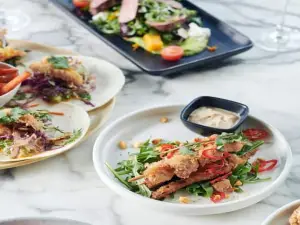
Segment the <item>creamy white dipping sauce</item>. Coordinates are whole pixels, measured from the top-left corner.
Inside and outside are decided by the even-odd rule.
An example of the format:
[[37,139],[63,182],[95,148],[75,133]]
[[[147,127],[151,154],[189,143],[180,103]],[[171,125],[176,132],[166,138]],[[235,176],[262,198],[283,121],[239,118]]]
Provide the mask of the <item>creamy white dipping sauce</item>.
[[240,118],[237,114],[230,111],[218,108],[210,107],[200,107],[192,112],[187,120],[194,123],[211,127],[224,129],[228,129],[232,127],[237,123]]

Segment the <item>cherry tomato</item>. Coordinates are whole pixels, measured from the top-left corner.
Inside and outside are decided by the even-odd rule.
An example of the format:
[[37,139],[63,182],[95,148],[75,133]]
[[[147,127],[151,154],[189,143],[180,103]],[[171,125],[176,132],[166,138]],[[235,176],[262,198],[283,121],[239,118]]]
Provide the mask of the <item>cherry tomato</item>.
[[259,140],[262,140],[269,136],[268,132],[262,129],[255,129],[251,128],[253,129],[247,129],[241,132],[250,140],[253,141]]
[[215,203],[217,203],[221,201],[226,198],[226,196],[224,192],[215,192],[215,194],[214,192],[210,198],[212,202],[213,201]]
[[184,54],[184,49],[179,46],[167,46],[169,47],[165,47],[161,52],[161,54],[162,58],[168,61],[176,61],[182,58]]
[[89,0],[73,0],[73,4],[77,7],[80,8],[84,8],[89,6],[90,2]]

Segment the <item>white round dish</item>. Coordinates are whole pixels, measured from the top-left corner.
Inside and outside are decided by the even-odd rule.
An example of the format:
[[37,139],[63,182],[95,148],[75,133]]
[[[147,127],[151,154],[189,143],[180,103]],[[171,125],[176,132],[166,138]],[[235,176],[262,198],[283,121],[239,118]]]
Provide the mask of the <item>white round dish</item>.
[[2,225],[88,225],[90,224],[70,219],[55,218],[45,217],[23,217],[25,218],[21,218],[9,219],[1,220],[0,223]]
[[296,200],[278,209],[269,216],[267,218],[262,224],[263,225],[288,225],[289,223],[289,219],[292,214],[296,208],[298,208],[300,205],[300,200]]
[[[76,99],[72,99],[68,102],[75,104],[82,107],[87,111],[91,111],[100,107],[106,103],[111,99],[116,96],[123,86],[125,82],[125,77],[120,69],[107,61],[91,57],[83,56],[71,56],[81,61],[82,61],[84,66],[86,67],[90,74],[94,75],[96,78],[96,88],[91,93],[91,103],[94,104],[94,107],[86,104],[81,101]],[[30,67],[29,66],[32,62],[40,61],[42,58],[39,53],[39,58],[35,57],[32,61],[25,63],[26,67]],[[40,101],[38,99],[32,103]],[[23,69],[20,67],[21,71]]]
[[[5,94],[0,96],[0,107],[1,107],[11,100],[15,94],[16,94],[19,89],[21,85],[20,83],[18,86],[17,86],[12,90]],[[17,68],[6,63],[0,62],[0,65],[4,65],[9,67],[12,68]]]
[[[169,140],[177,140],[181,141],[190,140],[198,136],[198,135],[185,128],[181,121],[179,116],[181,111],[185,105],[169,105],[143,109],[126,115],[117,120],[101,132],[95,143],[93,151],[93,160],[96,171],[104,183],[118,194],[139,204],[143,204],[165,212],[169,212],[188,215],[202,215],[215,214],[233,211],[249,206],[258,202],[270,195],[286,179],[292,164],[292,154],[289,145],[283,136],[276,128],[253,117],[248,117],[242,128],[252,127],[256,128],[258,127],[267,129],[271,136],[270,141],[262,146],[254,158],[277,159],[279,163],[273,171],[264,173],[259,177],[272,177],[270,181],[243,186],[243,193],[232,194],[230,198],[220,203],[216,204],[205,198],[188,196],[192,199],[192,204],[179,204],[178,200],[159,201],[147,198],[134,193],[125,188],[121,183],[117,181],[104,164],[107,162],[114,168],[118,162],[128,158],[128,152],[137,151],[132,148],[121,150],[117,147],[118,142],[122,140],[129,144],[138,141],[144,141],[150,138],[161,138]],[[159,123],[160,117],[169,117],[170,123]]]
[[81,130],[81,135],[74,141],[62,147],[56,148],[52,150],[45,151],[39,154],[27,157],[12,159],[9,157],[2,154],[0,156],[0,162],[11,162],[23,160],[43,158],[58,154],[66,151],[70,149],[79,143],[83,139],[89,128],[90,124],[90,120],[89,116],[85,110],[80,107],[73,104],[67,103],[62,103],[54,105],[48,105],[42,104],[31,110],[44,109],[54,112],[62,112],[65,114],[62,116],[58,116],[52,115],[52,125],[66,132],[71,132],[75,130]]

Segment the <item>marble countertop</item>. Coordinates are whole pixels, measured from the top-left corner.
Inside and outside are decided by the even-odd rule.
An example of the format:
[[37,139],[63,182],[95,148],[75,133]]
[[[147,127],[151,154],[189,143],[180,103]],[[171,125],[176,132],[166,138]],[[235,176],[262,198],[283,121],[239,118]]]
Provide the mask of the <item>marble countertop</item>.
[[[186,216],[170,215],[142,207],[115,194],[104,185],[98,177],[93,167],[92,160],[92,147],[96,136],[92,137],[83,145],[63,155],[32,165],[14,169],[5,170],[0,172],[0,218],[6,218],[30,216],[43,216],[71,218],[97,224],[113,225],[117,224],[130,225],[171,224],[175,225],[184,224],[194,225],[198,224],[247,225],[259,224],[272,212],[279,207],[300,197],[299,188],[300,178],[297,174],[300,170],[300,150],[298,146],[300,142],[300,107],[298,99],[300,92],[299,84],[300,80],[300,49],[282,53],[269,53],[255,47],[251,50],[235,57],[216,66],[195,69],[172,78],[153,77],[142,72],[130,62],[64,15],[46,0],[14,0],[8,1],[0,0],[0,8],[8,9],[16,7],[30,15],[32,21],[30,26],[18,32],[9,33],[11,38],[23,39],[46,44],[73,49],[85,55],[95,56],[113,62],[123,70],[126,76],[126,85],[118,96],[116,106],[110,121],[126,113],[144,106],[161,103],[187,102],[200,95],[208,95],[217,96],[243,102],[249,106],[252,114],[276,126],[286,137],[292,147],[294,155],[294,163],[291,173],[284,184],[275,194],[261,202],[247,208],[235,212],[211,216]],[[283,0],[274,1],[270,0],[253,1],[247,0],[197,0],[196,3],[219,18],[227,22],[254,40],[260,36],[262,32],[273,26],[279,19],[280,10],[283,6]],[[293,28],[300,26],[300,1],[292,0],[287,19],[288,24]]]

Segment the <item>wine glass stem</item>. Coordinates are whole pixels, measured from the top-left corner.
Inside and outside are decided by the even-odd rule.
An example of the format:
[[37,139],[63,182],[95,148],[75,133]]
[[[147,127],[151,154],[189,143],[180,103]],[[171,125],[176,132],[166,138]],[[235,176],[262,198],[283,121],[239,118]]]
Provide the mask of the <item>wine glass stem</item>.
[[280,23],[276,26],[276,29],[280,37],[282,35],[280,35],[283,31],[283,26],[284,28],[287,13],[287,9],[290,2],[290,0],[286,0],[285,3],[284,8],[282,12],[281,19]]

